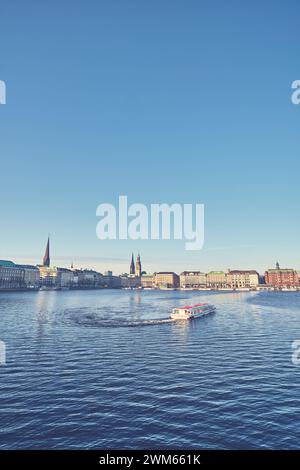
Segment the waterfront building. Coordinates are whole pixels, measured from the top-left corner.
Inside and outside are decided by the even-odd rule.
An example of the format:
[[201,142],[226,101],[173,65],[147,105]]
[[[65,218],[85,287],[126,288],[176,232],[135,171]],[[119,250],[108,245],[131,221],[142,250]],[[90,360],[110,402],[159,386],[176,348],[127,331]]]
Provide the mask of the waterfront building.
[[39,285],[39,271],[37,267],[30,265],[23,265],[15,264],[14,262],[5,260],[0,260],[0,290],[36,289],[38,289]]
[[143,288],[153,288],[155,285],[155,276],[152,274],[143,274],[141,277],[141,284]]
[[221,271],[210,271],[206,276],[206,283],[207,287],[215,289],[223,288],[227,287],[227,277],[225,272]]
[[299,286],[299,279],[297,271],[293,269],[285,268],[286,269],[281,269],[277,261],[275,269],[270,269],[265,272],[265,281],[267,285],[278,288],[287,287],[295,287]]
[[85,289],[95,289],[99,288],[104,287],[104,283],[103,276],[102,274],[98,272],[93,270],[85,269],[81,270],[77,269],[73,271],[74,278],[73,279],[73,286],[74,288]]
[[53,266],[39,265],[38,266],[40,278],[40,286],[42,287],[46,287],[51,288],[58,287],[58,280],[57,282],[58,273],[57,268]]
[[132,252],[132,255],[130,267],[130,273],[131,275],[135,275],[135,269],[134,256]]
[[15,265],[17,266],[24,270],[24,283],[26,288],[31,289],[38,289],[40,284],[40,274],[39,270],[37,266],[29,265]]
[[140,258],[140,254],[138,252],[137,261],[136,259],[135,274],[136,276],[141,277],[142,273],[142,267]]
[[259,283],[259,275],[257,271],[253,270],[229,270],[227,274],[227,284],[233,289],[239,289],[256,288]]
[[64,288],[69,288],[73,287],[74,281],[74,274],[72,270],[65,268],[57,268],[57,276],[56,283],[57,287]]
[[141,278],[131,274],[124,274],[120,276],[121,287],[124,288],[137,288],[141,286]]
[[119,276],[116,276],[112,274],[112,271],[108,271],[108,275],[106,271],[102,277],[102,281],[103,287],[116,289],[121,288],[121,280]]
[[25,282],[24,280],[25,272],[23,268],[8,260],[0,260],[0,290],[14,290],[26,288]]
[[199,271],[189,272],[191,271],[185,271],[180,274],[180,287],[183,288],[201,288],[206,287],[206,274]]
[[155,273],[155,280],[154,282],[156,287],[160,289],[169,288],[178,288],[180,284],[180,280],[178,275],[174,272],[157,272],[159,273]]
[[69,288],[73,287],[74,281],[74,273],[71,269],[57,267],[53,266],[39,266],[38,267],[40,279],[40,286],[42,287],[55,288],[59,289],[60,288]]

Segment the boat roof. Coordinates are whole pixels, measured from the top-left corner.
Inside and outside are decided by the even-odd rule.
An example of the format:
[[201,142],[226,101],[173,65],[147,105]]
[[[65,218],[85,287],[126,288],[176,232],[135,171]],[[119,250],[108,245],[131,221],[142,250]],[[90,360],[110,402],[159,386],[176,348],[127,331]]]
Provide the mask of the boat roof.
[[209,304],[205,303],[199,303],[197,304],[196,304],[188,306],[179,307],[179,308],[184,309],[189,309],[202,306],[206,306]]

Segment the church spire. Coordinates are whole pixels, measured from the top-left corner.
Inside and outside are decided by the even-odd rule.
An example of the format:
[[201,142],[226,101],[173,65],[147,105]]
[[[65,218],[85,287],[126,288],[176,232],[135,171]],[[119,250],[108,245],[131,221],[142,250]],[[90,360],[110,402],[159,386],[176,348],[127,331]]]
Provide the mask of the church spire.
[[139,252],[137,257],[136,264],[136,276],[141,277],[142,269],[140,257],[140,256]]
[[50,265],[50,239],[48,235],[48,238],[45,252],[43,260],[43,266],[49,267]]
[[135,269],[134,256],[132,252],[132,255],[130,267],[130,274],[134,274],[133,275],[135,274]]

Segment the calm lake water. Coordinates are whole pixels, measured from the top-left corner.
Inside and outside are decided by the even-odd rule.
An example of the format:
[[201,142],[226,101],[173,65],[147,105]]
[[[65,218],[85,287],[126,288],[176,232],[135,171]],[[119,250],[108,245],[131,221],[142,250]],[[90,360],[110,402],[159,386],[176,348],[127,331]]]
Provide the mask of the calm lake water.
[[[29,449],[121,448],[125,449],[154,448],[212,448],[232,449],[261,448],[288,449],[300,447],[300,367],[292,364],[292,342],[300,339],[300,293],[235,293],[124,291],[101,291],[0,293],[0,339],[6,343],[8,363],[0,368],[0,449]],[[168,322],[172,307],[209,300],[218,308],[216,314],[189,322]]]

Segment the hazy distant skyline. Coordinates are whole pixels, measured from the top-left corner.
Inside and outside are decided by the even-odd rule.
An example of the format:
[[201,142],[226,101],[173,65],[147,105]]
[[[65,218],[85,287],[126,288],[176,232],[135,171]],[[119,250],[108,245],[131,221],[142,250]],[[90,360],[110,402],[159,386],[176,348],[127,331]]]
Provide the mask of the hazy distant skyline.
[[[156,256],[150,259],[146,255],[145,259],[141,253],[142,269],[148,273],[152,273],[156,271],[163,271],[172,270],[179,273],[185,270],[190,271],[196,270],[204,272],[223,270],[225,272],[230,269],[255,269],[262,275],[267,269],[275,267],[275,261],[267,264],[262,259],[259,265],[252,263],[245,265],[240,261],[244,250],[255,250],[254,246],[229,246],[227,247],[215,247],[215,249],[202,250],[203,263],[199,264],[196,260],[191,260],[188,265],[184,255],[179,256],[179,260],[171,260],[169,256],[164,256],[159,258]],[[52,255],[52,244],[50,251],[51,259],[51,265],[70,268],[72,264],[76,268],[80,269],[85,268],[98,270],[103,273],[105,271],[112,270],[114,274],[129,273],[129,267],[131,259],[131,252],[127,258],[125,256],[120,258],[88,256],[74,256],[73,258],[63,255]],[[42,258],[30,255],[19,255],[11,260],[21,264],[41,264]],[[227,264],[220,261],[217,253],[222,251],[231,252],[233,257]],[[276,262],[278,261],[281,267],[287,267],[297,269],[294,259],[289,263],[282,263],[282,258],[276,258]],[[139,251],[135,250],[134,253],[135,259]],[[215,259],[215,264],[211,261]]]
[[[291,83],[300,77],[300,60],[298,50],[300,4],[296,1],[249,2],[165,1],[142,2],[136,1],[93,1],[87,2],[1,2],[0,77],[7,85],[6,105],[0,106],[1,210],[0,258],[37,264],[41,262],[49,231],[51,235],[51,256],[53,264],[68,266],[73,260],[76,266],[119,272],[128,271],[132,251],[136,254],[140,251],[144,270],[149,272],[163,270],[257,269],[262,273],[279,261],[282,266],[300,269],[299,242],[299,147],[300,107],[291,104]],[[96,238],[96,207],[103,202],[116,204],[120,194],[128,195],[130,203],[203,203],[205,207],[205,248],[198,252],[186,252],[182,241],[101,241]]]

